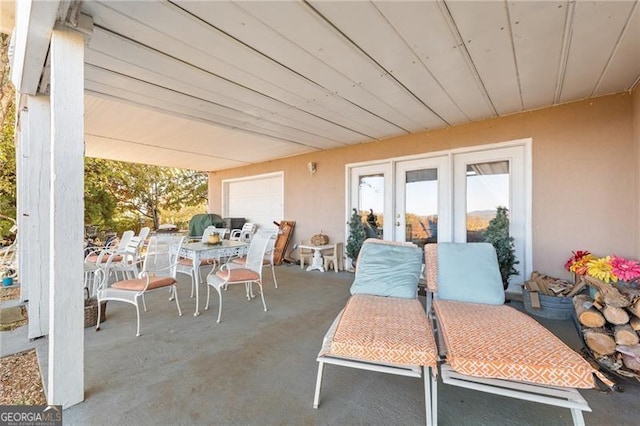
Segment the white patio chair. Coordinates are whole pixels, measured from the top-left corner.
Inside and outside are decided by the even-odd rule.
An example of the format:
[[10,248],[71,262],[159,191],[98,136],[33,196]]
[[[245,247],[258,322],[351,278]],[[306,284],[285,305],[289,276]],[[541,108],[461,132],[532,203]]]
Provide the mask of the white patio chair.
[[219,228],[213,227],[213,232],[217,233],[220,237],[220,239],[224,239],[229,237],[230,235],[230,229],[226,228]]
[[87,265],[84,270],[93,269],[90,265],[93,264],[100,268],[100,276],[102,281],[107,281],[109,277],[109,268],[113,265],[122,262],[126,255],[126,250],[135,234],[131,229],[123,233],[121,238],[112,240],[107,246],[101,247],[92,247],[87,249],[87,254],[84,261]]
[[[305,260],[308,265],[312,265],[313,254],[314,256],[313,250],[307,249],[299,248],[299,257],[301,268],[302,269],[304,269],[305,264]],[[308,246],[310,243],[310,241],[302,240],[300,245],[304,246]]]
[[[275,273],[275,264],[274,260],[275,250],[275,245],[279,231],[276,229],[271,230],[261,230],[260,233],[271,233],[272,235],[268,243],[265,254],[263,260],[263,266],[267,266],[271,268],[272,274],[273,279],[275,288],[278,288],[277,281]],[[246,256],[244,257],[232,259],[232,262],[239,265],[246,265]]]
[[[144,259],[142,270],[137,278],[118,281],[109,286],[104,279],[97,293],[98,303],[98,318],[95,330],[100,330],[100,321],[101,315],[100,302],[107,300],[114,301],[119,301],[132,304],[136,307],[137,323],[136,336],[140,336],[140,298],[142,301],[144,310],[147,311],[146,303],[144,299],[145,294],[162,289],[169,288],[172,295],[171,299],[175,299],[179,315],[182,315],[178,300],[176,282],[177,254],[173,254],[171,241],[152,237],[149,243],[146,255]],[[184,238],[179,239],[178,252]]]
[[232,262],[225,263],[219,270],[210,272],[207,277],[207,301],[204,310],[208,310],[210,298],[210,290],[212,286],[217,292],[219,296],[219,306],[217,324],[221,321],[222,303],[222,289],[232,284],[245,284],[246,297],[249,300],[253,297],[252,284],[256,283],[259,288],[263,306],[265,312],[267,311],[262,284],[262,270],[265,253],[273,236],[273,232],[257,232],[252,238],[244,265],[240,265]]
[[236,229],[232,230],[229,239],[237,241],[250,242],[257,230],[257,225],[252,223],[247,222],[243,225],[242,229]]
[[139,268],[142,262],[142,251],[150,231],[150,227],[143,227],[138,235],[131,238],[124,251],[123,257],[120,261],[108,262],[105,268],[107,274],[115,273],[116,279],[118,279],[118,273],[121,273],[122,279],[131,278],[135,278],[139,273]]
[[341,242],[334,244],[334,246],[331,253],[323,253],[324,265],[325,270],[328,271],[333,264],[333,269],[337,274],[340,270],[344,270],[343,250],[344,244]]

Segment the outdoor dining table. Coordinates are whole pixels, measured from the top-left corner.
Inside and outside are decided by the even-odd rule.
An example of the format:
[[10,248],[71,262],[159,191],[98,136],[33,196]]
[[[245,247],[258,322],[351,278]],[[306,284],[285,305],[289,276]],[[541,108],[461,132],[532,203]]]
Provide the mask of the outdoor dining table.
[[304,249],[313,250],[313,257],[311,265],[305,271],[319,270],[321,272],[325,271],[323,262],[323,258],[321,253],[322,251],[334,248],[334,244],[327,244],[323,245],[298,245],[298,249]]
[[232,257],[241,257],[247,254],[249,243],[239,241],[223,240],[215,245],[201,242],[195,242],[183,244],[180,249],[179,254],[180,257],[191,259],[193,262],[193,272],[196,282],[195,288],[196,306],[194,316],[199,316],[199,275],[200,259],[209,258],[216,258],[220,264],[221,259],[228,259]]

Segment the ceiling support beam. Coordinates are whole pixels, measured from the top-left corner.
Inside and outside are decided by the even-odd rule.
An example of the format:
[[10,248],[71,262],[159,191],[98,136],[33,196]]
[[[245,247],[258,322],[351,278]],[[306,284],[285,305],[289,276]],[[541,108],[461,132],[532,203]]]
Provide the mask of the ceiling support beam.
[[11,79],[17,91],[24,95],[32,95],[36,94],[47,55],[52,31],[55,23],[61,1],[57,0],[47,1],[22,0],[16,2],[16,17],[15,28],[13,32],[13,54],[11,60]]

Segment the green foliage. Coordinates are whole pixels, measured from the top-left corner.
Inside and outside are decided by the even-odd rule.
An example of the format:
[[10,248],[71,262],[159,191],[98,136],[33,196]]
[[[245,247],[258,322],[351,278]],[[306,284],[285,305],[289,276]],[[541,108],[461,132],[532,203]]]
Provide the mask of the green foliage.
[[[16,218],[16,168],[15,155],[14,132],[14,125],[15,109],[13,104],[10,104],[8,111],[2,126],[2,132],[0,136],[0,211],[2,214],[12,218]],[[9,230],[13,224],[10,220],[0,220],[0,240],[9,236]]]
[[519,263],[515,255],[514,238],[509,235],[509,228],[508,209],[505,207],[498,207],[496,215],[490,222],[484,233],[485,240],[493,245],[496,251],[504,288],[505,290],[508,286],[509,276],[516,275],[520,273],[513,267]]
[[159,226],[161,219],[160,214],[161,210],[178,212],[181,208],[204,204],[207,198],[207,176],[196,171],[106,160],[101,159],[87,158],[85,164],[85,219],[108,225],[115,212],[121,222],[125,220],[148,223],[155,229]]
[[354,207],[349,223],[349,233],[347,241],[346,250],[348,257],[354,261],[356,260],[366,236],[363,225],[362,215]]

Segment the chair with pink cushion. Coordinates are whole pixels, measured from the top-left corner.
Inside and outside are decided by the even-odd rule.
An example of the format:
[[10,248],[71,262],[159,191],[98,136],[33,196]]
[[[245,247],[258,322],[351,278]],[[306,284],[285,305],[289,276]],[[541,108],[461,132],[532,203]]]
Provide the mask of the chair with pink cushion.
[[[140,300],[142,299],[143,309],[147,311],[145,295],[158,290],[169,289],[171,293],[171,300],[175,299],[179,315],[182,315],[177,296],[176,277],[177,256],[183,241],[183,237],[176,241],[152,237],[149,242],[142,269],[137,278],[121,280],[109,285],[107,281],[103,281],[97,293],[98,305],[100,307],[102,301],[119,301],[132,304],[136,307],[137,323],[136,336],[140,336]],[[101,309],[99,308],[96,330],[100,330]],[[173,243],[177,246],[172,249]]]
[[245,284],[246,297],[249,301],[253,296],[252,284],[257,284],[261,296],[263,307],[265,312],[267,311],[262,284],[262,271],[264,263],[264,256],[270,245],[271,240],[275,237],[275,232],[266,231],[258,231],[251,240],[247,255],[244,264],[239,264],[232,261],[222,265],[220,269],[211,271],[207,277],[207,301],[205,306],[205,310],[209,308],[210,294],[210,289],[213,287],[217,292],[219,296],[219,305],[217,322],[219,323],[221,319],[222,303],[222,289],[226,289],[228,285],[237,284]]

